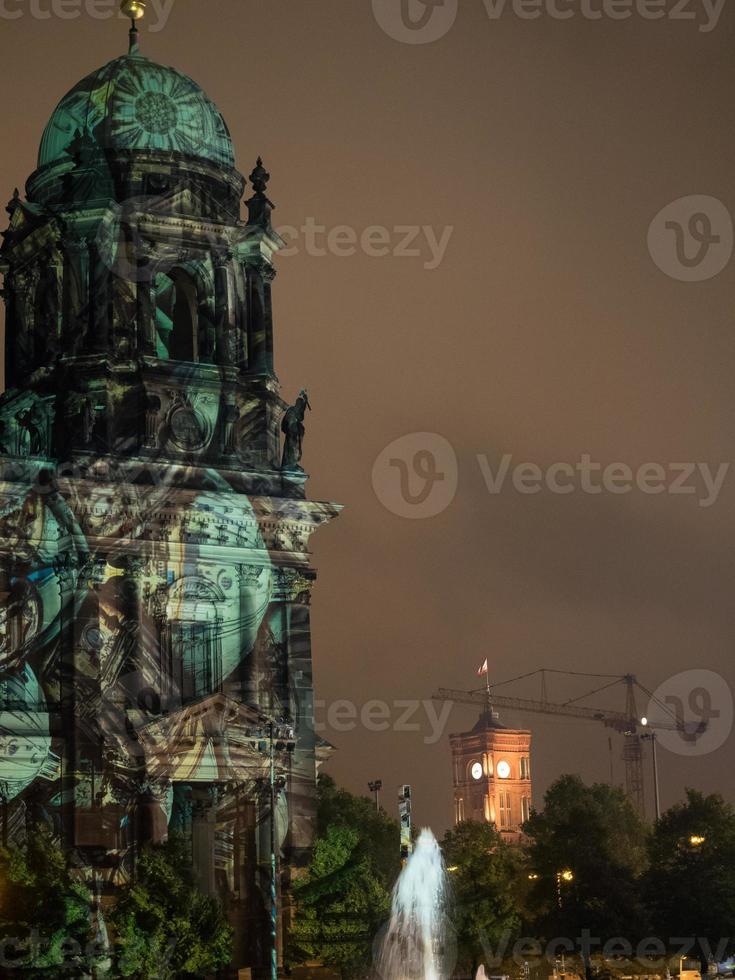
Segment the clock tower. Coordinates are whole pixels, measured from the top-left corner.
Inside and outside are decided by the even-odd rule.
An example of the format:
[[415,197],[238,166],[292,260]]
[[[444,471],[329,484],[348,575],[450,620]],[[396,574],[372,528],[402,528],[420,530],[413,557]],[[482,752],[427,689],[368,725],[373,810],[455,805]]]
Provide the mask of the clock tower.
[[530,815],[532,796],[530,758],[531,731],[507,728],[500,723],[498,714],[489,706],[480,716],[475,726],[468,732],[450,735],[453,764],[455,823],[470,820],[492,822],[506,841],[514,843],[520,841],[522,825]]

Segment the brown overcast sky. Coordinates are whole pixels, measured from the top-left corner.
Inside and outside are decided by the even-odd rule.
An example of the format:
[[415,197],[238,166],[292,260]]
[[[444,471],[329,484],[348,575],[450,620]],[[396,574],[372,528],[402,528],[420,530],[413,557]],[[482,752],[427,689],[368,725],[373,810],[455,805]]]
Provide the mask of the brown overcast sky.
[[[701,32],[705,8],[689,5],[699,20],[591,19],[518,18],[511,10],[491,21],[482,0],[461,0],[455,26],[436,43],[409,45],[389,37],[374,18],[370,0],[177,0],[165,29],[142,38],[145,53],[194,77],[218,104],[230,126],[241,170],[248,174],[258,152],[269,166],[278,224],[393,228],[410,225],[454,228],[444,260],[433,270],[425,243],[422,256],[308,255],[282,257],[275,289],[277,369],[288,398],[307,385],[314,410],[308,419],[306,454],[311,496],[345,504],[343,516],[315,537],[314,656],[318,697],[355,701],[428,698],[435,686],[473,687],[477,665],[487,656],[493,681],[542,667],[635,674],[651,689],[686,668],[707,667],[733,682],[735,471],[714,506],[701,508],[695,496],[612,495],[487,493],[475,455],[549,464],[589,454],[603,464],[688,461],[717,465],[734,457],[735,337],[732,322],[734,258],[716,278],[693,284],[667,277],[652,261],[645,242],[650,221],[667,202],[702,193],[735,208],[733,5],[727,5],[715,29]],[[56,102],[79,78],[125,49],[124,22],[32,17],[25,2],[21,19],[0,19],[4,91],[0,187],[8,197],[33,169],[41,131]],[[404,780],[414,785],[416,819],[443,829],[452,819],[448,739],[427,746],[428,723],[421,733],[326,733],[339,750],[329,770],[349,788],[365,792],[367,779],[383,778],[386,805]],[[372,464],[386,445],[407,432],[442,433],[459,460],[459,488],[450,506],[432,519],[410,520],[386,511],[371,487]],[[594,724],[506,714],[503,720],[533,727],[535,800],[561,771],[576,771],[589,780],[609,778],[608,731]],[[661,750],[663,804],[671,805],[688,785],[733,796],[733,737],[718,751],[690,759]],[[458,731],[474,722],[473,711],[455,709],[449,728]],[[559,681],[550,694],[568,698],[584,687]],[[622,709],[620,694],[594,700]],[[617,743],[613,778],[623,777]]]

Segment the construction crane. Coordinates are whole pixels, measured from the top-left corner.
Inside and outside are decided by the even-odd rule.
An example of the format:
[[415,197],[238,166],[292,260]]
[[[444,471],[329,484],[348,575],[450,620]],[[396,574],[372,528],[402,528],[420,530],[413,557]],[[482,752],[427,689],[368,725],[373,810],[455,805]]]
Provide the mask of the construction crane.
[[[693,730],[666,704],[658,699],[631,674],[619,675],[556,670],[542,668],[478,690],[462,691],[441,688],[432,696],[432,700],[490,707],[500,707],[521,712],[530,712],[599,722],[624,736],[622,758],[624,763],[626,793],[640,814],[645,816],[645,801],[642,745],[640,735],[641,730],[659,730],[678,731],[689,740],[695,739],[705,730],[701,724]],[[559,703],[547,700],[547,674],[605,679],[607,682],[581,695]],[[578,704],[589,697],[616,686],[623,685],[625,689],[625,707],[622,712]],[[539,700],[496,694],[498,687],[535,676],[541,676],[541,696]],[[638,712],[636,701],[636,691],[640,691],[663,712],[664,718],[655,722],[642,719]]]

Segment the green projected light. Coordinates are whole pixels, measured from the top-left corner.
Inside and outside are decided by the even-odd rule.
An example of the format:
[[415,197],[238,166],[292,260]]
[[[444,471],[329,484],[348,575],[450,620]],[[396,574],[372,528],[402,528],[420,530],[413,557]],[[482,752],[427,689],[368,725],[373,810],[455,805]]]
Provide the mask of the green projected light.
[[205,159],[220,166],[235,168],[233,148],[227,126],[217,108],[193,80],[173,69],[154,63],[135,51],[116,59],[80,81],[61,101],[52,115],[43,135],[39,155],[39,167],[63,161],[77,133],[90,138],[103,149],[169,151]]

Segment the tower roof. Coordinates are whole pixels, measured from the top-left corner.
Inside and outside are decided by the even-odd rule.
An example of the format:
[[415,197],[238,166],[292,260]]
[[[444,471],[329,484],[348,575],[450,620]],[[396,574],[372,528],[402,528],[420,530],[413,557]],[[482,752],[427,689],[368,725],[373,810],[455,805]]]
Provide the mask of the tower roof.
[[493,729],[504,729],[507,727],[500,723],[498,713],[490,708],[486,708],[480,715],[477,722],[470,732],[477,733]]
[[217,165],[234,169],[235,157],[229,130],[220,112],[206,94],[192,79],[172,68],[160,65],[141,55],[133,42],[129,54],[115,59],[85,77],[66,94],[52,114],[41,141],[38,168],[67,159],[67,151],[78,133],[93,140],[104,150],[136,150],[176,152],[204,159]]

